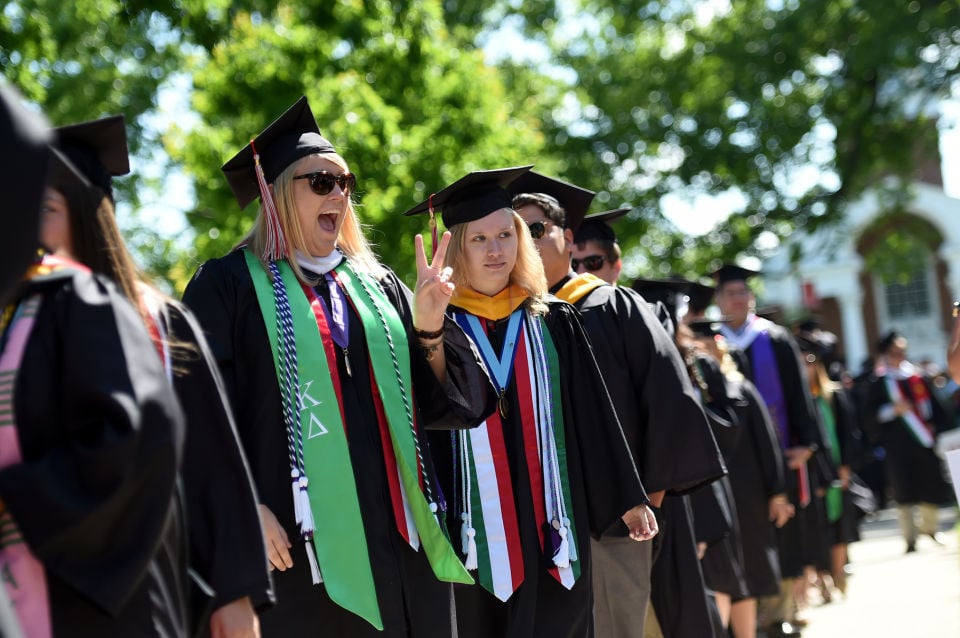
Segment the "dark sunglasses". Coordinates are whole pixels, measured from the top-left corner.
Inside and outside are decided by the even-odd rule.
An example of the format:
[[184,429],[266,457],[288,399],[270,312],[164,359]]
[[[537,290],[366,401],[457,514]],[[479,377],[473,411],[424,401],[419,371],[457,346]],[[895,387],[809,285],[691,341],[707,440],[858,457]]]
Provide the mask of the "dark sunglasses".
[[532,238],[535,240],[542,238],[546,232],[546,226],[547,222],[543,221],[537,221],[528,225],[529,230]]
[[602,268],[605,260],[606,260],[605,256],[593,254],[595,255],[589,255],[580,260],[575,258],[571,260],[571,264],[574,271],[578,270],[581,263],[587,271],[593,272]]
[[356,185],[356,176],[350,173],[344,173],[336,175],[328,171],[318,171],[296,176],[292,179],[307,179],[310,187],[311,191],[320,196],[330,195],[336,183],[345,194],[353,193]]

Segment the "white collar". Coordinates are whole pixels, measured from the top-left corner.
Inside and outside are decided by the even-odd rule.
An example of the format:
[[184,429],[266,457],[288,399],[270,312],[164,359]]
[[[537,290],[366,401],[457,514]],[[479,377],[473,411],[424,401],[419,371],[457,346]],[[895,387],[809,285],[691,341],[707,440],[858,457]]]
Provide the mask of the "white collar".
[[299,251],[295,251],[295,258],[297,263],[303,268],[320,275],[324,275],[335,268],[341,262],[344,257],[343,253],[339,249],[335,248],[330,254],[324,257],[318,257],[304,254]]

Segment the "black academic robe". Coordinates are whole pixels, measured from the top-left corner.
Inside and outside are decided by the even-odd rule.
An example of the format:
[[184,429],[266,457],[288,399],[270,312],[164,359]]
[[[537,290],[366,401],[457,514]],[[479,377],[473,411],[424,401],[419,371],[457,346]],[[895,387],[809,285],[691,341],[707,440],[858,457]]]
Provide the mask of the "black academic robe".
[[575,303],[575,307],[582,313],[584,326],[642,480],[648,492],[667,490],[675,494],[686,493],[725,474],[723,461],[687,374],[683,360],[672,340],[642,297],[631,289],[604,285],[596,288]]
[[[580,638],[592,635],[592,586],[589,536],[599,537],[604,532],[625,537],[628,530],[619,518],[632,507],[648,502],[578,314],[571,305],[551,298],[545,324],[558,352],[565,437],[574,526],[577,531],[581,574],[570,591],[564,588],[548,572],[549,560],[541,551],[519,420],[519,410],[508,410],[503,429],[518,519],[525,575],[524,581],[505,604],[478,585],[455,588],[460,637],[519,638],[546,636],[553,638]],[[431,442],[447,494],[455,493],[453,452],[449,435],[431,435]],[[507,320],[488,323],[490,341],[497,353],[501,351]],[[459,506],[449,512],[452,537],[460,538]],[[515,376],[506,391],[508,405],[517,406]],[[462,311],[452,306],[450,312]]]
[[714,625],[701,565],[698,559],[693,517],[689,502],[690,496],[668,496],[664,500],[657,516],[661,532],[658,536],[660,549],[651,573],[651,603],[664,638],[710,638],[715,636]]
[[31,281],[22,294],[38,292],[44,296],[15,381],[14,408],[23,462],[0,470],[0,497],[8,507],[32,552],[45,566],[54,636],[181,636],[186,634],[186,539],[176,481],[183,436],[183,419],[157,353],[137,312],[112,285],[95,276],[68,269]]
[[[885,375],[875,375],[870,378],[863,414],[867,428],[874,440],[886,450],[885,466],[887,478],[895,501],[900,504],[929,503],[937,504],[953,500],[952,492],[944,479],[941,461],[932,448],[925,447],[911,434],[902,418],[881,414],[881,409],[892,404],[885,382]],[[935,435],[949,428],[950,423],[928,378],[921,377],[931,401],[932,416],[928,422],[932,427]],[[908,382],[902,379],[897,381],[903,395],[908,402],[913,403],[914,397]]]
[[780,573],[775,526],[769,519],[769,501],[771,497],[785,492],[784,473],[785,467],[777,433],[760,395],[749,380],[735,381],[727,379],[728,395],[734,398],[742,433],[728,459],[729,476],[737,506],[737,514],[741,536],[747,592],[750,597],[771,596],[779,593]]
[[[349,303],[349,375],[341,347],[336,349],[347,436],[384,631],[377,631],[369,623],[331,602],[323,584],[313,585],[303,542],[299,538],[291,494],[287,440],[274,361],[253,283],[241,251],[205,263],[188,286],[183,299],[200,321],[223,376],[233,409],[238,431],[262,503],[272,511],[291,540],[292,569],[273,572],[277,605],[260,617],[263,636],[323,635],[328,636],[450,636],[452,627],[450,585],[436,580],[424,553],[412,550],[399,534],[392,507],[370,377],[370,367],[362,323]],[[496,396],[471,344],[453,322],[445,323],[444,348],[447,364],[447,383],[439,384],[413,335],[410,291],[390,272],[379,283],[408,329],[415,405],[425,426],[464,427],[475,425],[494,409]],[[329,300],[326,284],[316,287],[317,294]],[[422,445],[426,468],[430,468],[429,448]]]
[[[729,595],[734,598],[744,598],[747,594],[743,571],[743,560],[737,508],[731,484],[726,475],[690,494],[690,503],[694,516],[694,528],[696,540],[707,545],[701,564],[705,584],[711,590]],[[713,359],[703,355],[693,355],[690,359],[689,368],[699,388],[707,419],[724,459],[729,456],[742,435],[742,427],[727,392],[724,376]]]
[[[839,446],[839,465],[853,467],[862,454],[862,432],[857,421],[857,413],[847,390],[843,388],[836,388],[831,395],[830,405],[834,415]],[[829,525],[828,545],[850,543],[860,540],[858,525],[859,516],[854,504],[852,493],[848,489],[843,492],[843,505],[841,518]]]
[[[824,457],[816,452],[824,446],[820,422],[813,403],[798,347],[786,329],[776,324],[769,323],[769,334],[784,399],[788,429],[788,441],[780,441],[783,448],[801,446],[814,448],[815,454],[807,463],[808,476],[835,477],[835,472],[824,466]],[[800,576],[811,555],[810,539],[805,539],[804,529],[811,528],[810,518],[818,515],[814,501],[807,507],[801,507],[799,473],[786,467],[785,472],[785,491],[790,501],[797,509],[797,515],[776,531],[778,542],[782,578],[795,578]],[[753,342],[744,350],[734,349],[730,350],[742,373],[756,385],[756,372],[753,368]]]
[[254,607],[263,610],[272,605],[274,598],[257,505],[258,501],[220,373],[199,324],[189,311],[177,302],[165,299],[160,317],[171,348],[174,388],[186,418],[187,428],[181,476],[187,505],[191,566],[214,591],[211,610],[244,597],[249,597]]

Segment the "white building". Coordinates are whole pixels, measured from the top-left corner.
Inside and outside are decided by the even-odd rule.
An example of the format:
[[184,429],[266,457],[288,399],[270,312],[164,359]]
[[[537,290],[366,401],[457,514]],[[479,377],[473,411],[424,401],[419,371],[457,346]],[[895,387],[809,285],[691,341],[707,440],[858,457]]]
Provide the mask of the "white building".
[[[856,371],[867,357],[873,356],[876,339],[890,330],[901,332],[909,341],[909,357],[914,361],[928,359],[943,365],[952,318],[952,303],[960,292],[960,200],[944,194],[937,161],[937,171],[927,172],[913,186],[915,196],[903,212],[893,213],[885,209],[876,194],[869,194],[849,207],[841,224],[827,231],[813,235],[798,233],[785,242],[763,265],[763,286],[758,304],[780,306],[788,317],[796,317],[812,311],[819,317],[824,328],[837,333],[848,367]],[[908,284],[888,284],[868,268],[865,256],[893,233],[907,233],[919,239],[915,253],[917,274]],[[790,265],[791,245],[800,242],[803,257],[798,264]],[[883,259],[881,250],[873,257]]]

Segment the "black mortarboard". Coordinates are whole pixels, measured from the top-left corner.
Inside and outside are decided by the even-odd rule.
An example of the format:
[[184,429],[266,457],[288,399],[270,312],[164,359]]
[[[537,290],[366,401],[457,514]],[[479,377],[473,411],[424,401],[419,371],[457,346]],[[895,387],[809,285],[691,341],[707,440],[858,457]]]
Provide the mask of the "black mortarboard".
[[710,274],[716,281],[719,286],[731,281],[745,281],[750,278],[759,274],[759,272],[738,266],[734,264],[725,264]]
[[22,104],[20,96],[14,89],[0,82],[0,187],[4,195],[3,231],[0,235],[0,304],[8,291],[23,275],[35,255],[38,246],[40,210],[47,174],[50,132],[49,126],[43,117],[26,109]]
[[471,172],[402,214],[407,216],[430,212],[431,208],[439,210],[444,224],[448,229],[459,224],[477,220],[496,210],[512,207],[512,195],[506,188],[515,180],[529,171],[532,165]]
[[688,298],[689,312],[696,314],[700,314],[706,311],[712,303],[715,293],[715,287],[706,285],[696,282],[691,282],[687,292]]
[[128,174],[130,170],[125,121],[122,114],[94,120],[55,128],[55,146],[64,153],[72,165],[82,173],[90,182],[98,187],[113,201],[113,195],[111,181],[112,177]]
[[720,333],[720,329],[723,323],[729,323],[729,319],[725,317],[715,319],[705,318],[699,318],[686,322],[688,326],[695,335],[705,337],[713,337]]
[[609,224],[625,215],[632,209],[628,207],[615,209],[594,214],[585,217],[582,223],[575,232],[574,243],[580,244],[590,240],[603,240],[615,242],[617,241],[616,233]]
[[668,308],[671,314],[675,316],[682,296],[686,294],[691,282],[685,278],[675,275],[660,279],[648,279],[638,278],[632,282],[631,287],[650,303],[661,302]]
[[315,154],[331,154],[336,152],[332,144],[320,134],[318,125],[305,95],[296,102],[233,157],[223,165],[222,169],[241,208],[245,208],[251,202],[261,196],[255,168],[254,146],[258,154],[266,183],[270,184],[290,165],[301,158]]
[[507,189],[514,197],[521,194],[542,194],[553,198],[564,209],[565,215],[564,226],[574,231],[578,228],[596,193],[570,183],[543,175],[534,171],[529,171],[510,183]]
[[837,338],[835,334],[831,332],[818,329],[810,331],[801,331],[795,335],[795,339],[801,351],[807,353],[811,353],[815,355],[819,358],[824,358],[830,356],[835,351],[837,344]]

